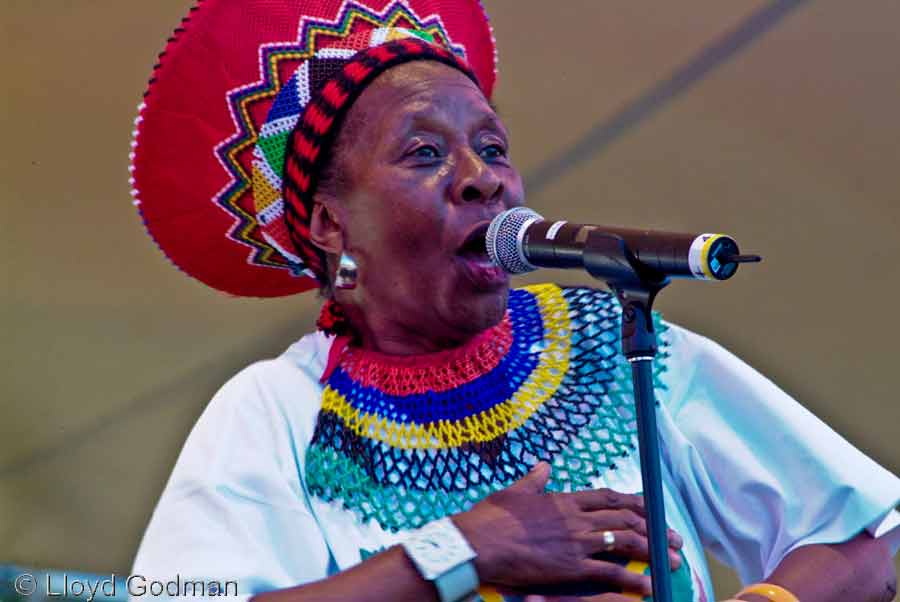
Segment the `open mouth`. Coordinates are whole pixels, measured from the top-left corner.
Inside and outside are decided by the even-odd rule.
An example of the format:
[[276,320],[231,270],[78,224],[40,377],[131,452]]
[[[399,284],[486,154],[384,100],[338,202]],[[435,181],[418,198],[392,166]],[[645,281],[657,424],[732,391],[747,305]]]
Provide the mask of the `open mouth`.
[[474,228],[468,235],[461,246],[457,249],[457,255],[461,256],[467,259],[489,262],[490,260],[488,256],[486,245],[486,236],[489,224],[485,223]]
[[504,286],[508,286],[508,276],[503,269],[492,262],[487,252],[486,239],[489,223],[485,221],[472,229],[458,248],[456,253],[467,276],[477,289],[484,291],[493,292]]

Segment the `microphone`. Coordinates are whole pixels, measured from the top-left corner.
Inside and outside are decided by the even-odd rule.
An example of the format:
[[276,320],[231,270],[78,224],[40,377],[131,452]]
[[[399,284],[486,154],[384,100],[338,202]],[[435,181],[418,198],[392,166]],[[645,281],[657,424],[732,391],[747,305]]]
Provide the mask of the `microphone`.
[[622,242],[639,267],[662,278],[691,278],[705,280],[726,280],[735,274],[739,263],[762,261],[758,255],[740,255],[735,239],[723,234],[689,234],[572,223],[565,221],[550,222],[534,211],[525,207],[515,207],[497,215],[490,224],[486,236],[487,253],[493,262],[511,275],[532,271],[540,267],[587,269],[590,273],[596,261],[585,262],[585,246],[592,250],[600,246],[590,244],[607,238]]

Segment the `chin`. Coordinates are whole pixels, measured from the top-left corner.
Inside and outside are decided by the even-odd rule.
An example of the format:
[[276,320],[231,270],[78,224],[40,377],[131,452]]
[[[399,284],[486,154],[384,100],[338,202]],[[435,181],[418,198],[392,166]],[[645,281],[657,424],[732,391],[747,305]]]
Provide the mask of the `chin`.
[[470,293],[468,301],[463,307],[457,306],[456,310],[462,314],[460,324],[465,324],[465,330],[473,334],[480,332],[499,323],[505,315],[509,293],[509,284],[489,291],[479,291]]

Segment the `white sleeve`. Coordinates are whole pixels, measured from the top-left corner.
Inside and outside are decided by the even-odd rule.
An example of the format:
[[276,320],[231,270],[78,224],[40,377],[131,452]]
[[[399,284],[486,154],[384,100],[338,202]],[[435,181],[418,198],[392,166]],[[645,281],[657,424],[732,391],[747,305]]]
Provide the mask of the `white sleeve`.
[[900,548],[900,513],[896,510],[892,510],[889,514],[882,519],[877,520],[867,527],[868,532],[874,537],[879,538],[885,541],[889,547],[892,556],[895,556]]
[[790,551],[805,544],[845,542],[865,528],[897,539],[896,516],[892,511],[900,499],[900,480],[855,448],[774,384],[714,342],[672,324],[664,336],[670,341],[668,367],[662,378],[668,389],[661,394],[660,431],[665,456],[704,544],[715,556],[733,567],[745,583],[762,580],[772,572]]
[[[315,393],[304,390],[304,380],[293,374],[286,361],[274,360],[252,366],[231,379],[215,396],[191,432],[144,535],[132,572],[140,580],[127,588],[135,601],[148,597],[136,595],[154,580],[166,583],[176,579],[182,586],[187,580],[235,583],[241,600],[258,593],[324,578],[328,572],[329,553],[309,504],[302,481],[303,456],[313,421],[289,415],[317,404],[304,397]],[[273,398],[285,394],[290,395],[291,405]],[[226,594],[233,596],[231,585],[225,586]]]

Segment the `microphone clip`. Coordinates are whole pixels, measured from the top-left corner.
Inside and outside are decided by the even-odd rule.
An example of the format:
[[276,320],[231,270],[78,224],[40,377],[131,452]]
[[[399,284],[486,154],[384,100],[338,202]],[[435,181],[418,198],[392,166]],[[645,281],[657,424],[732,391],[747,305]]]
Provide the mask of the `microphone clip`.
[[622,328],[621,337],[623,353],[629,362],[654,358],[658,349],[652,316],[652,306],[656,296],[670,281],[666,275],[640,262],[621,237],[599,230],[592,230],[588,235],[583,246],[583,261],[586,271],[594,278],[605,281],[616,295],[622,307]]

